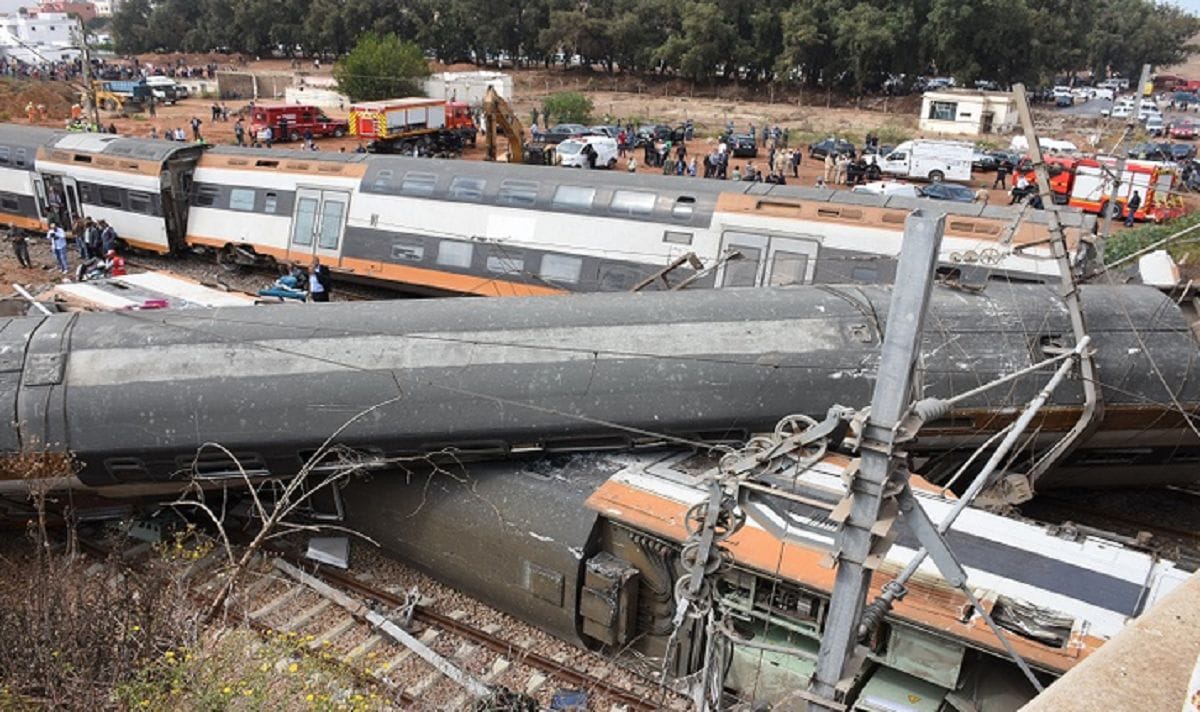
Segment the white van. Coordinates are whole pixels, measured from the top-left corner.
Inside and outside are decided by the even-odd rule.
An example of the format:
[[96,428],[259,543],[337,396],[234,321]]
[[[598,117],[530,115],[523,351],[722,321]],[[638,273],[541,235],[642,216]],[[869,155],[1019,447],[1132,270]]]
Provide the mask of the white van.
[[591,135],[568,139],[558,143],[555,150],[558,164],[565,167],[588,168],[606,167],[611,169],[617,165],[619,152],[616,140],[610,137]]
[[936,182],[944,180],[970,181],[974,148],[972,144],[958,141],[930,140],[904,141],[880,160],[879,165],[883,173],[890,175],[911,178],[925,179]]
[[177,101],[188,97],[189,93],[186,87],[177,83],[173,78],[160,75],[152,75],[145,78],[145,83],[150,89],[155,99],[162,103],[173,104]]

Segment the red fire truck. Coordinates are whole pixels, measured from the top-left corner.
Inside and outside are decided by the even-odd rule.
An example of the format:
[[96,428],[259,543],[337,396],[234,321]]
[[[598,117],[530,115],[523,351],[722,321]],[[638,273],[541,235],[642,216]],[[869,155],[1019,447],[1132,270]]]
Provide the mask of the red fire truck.
[[[1067,204],[1073,188],[1076,167],[1079,161],[1074,157],[1062,155],[1049,155],[1044,157],[1054,202],[1058,204]],[[1036,176],[1033,170],[1031,158],[1025,157],[1020,161],[1014,172],[1014,185],[1016,176],[1023,175],[1031,185],[1036,185]]]
[[367,150],[379,153],[415,153],[419,155],[457,155],[465,143],[474,147],[478,131],[467,104],[419,97],[411,97],[360,103],[351,106],[349,124],[351,134],[368,141]]
[[257,137],[266,126],[272,127],[273,142],[299,141],[309,129],[315,137],[329,136],[342,137],[348,133],[348,122],[341,120],[331,119],[315,106],[278,104],[280,105],[256,105],[251,116],[251,126],[252,136]]
[[1185,214],[1186,209],[1180,197],[1174,193],[1178,177],[1177,169],[1173,164],[1127,159],[1116,195],[1112,195],[1115,170],[1117,159],[1110,157],[1079,159],[1074,172],[1074,183],[1068,204],[1087,212],[1102,215],[1107,209],[1116,217],[1124,216],[1127,203],[1135,190],[1140,194],[1141,204],[1134,214],[1134,220],[1160,222]]

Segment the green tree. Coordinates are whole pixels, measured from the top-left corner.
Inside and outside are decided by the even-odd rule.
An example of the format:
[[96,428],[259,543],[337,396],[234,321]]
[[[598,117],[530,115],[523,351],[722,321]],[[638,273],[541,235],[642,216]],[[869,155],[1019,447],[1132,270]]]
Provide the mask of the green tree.
[[112,31],[116,52],[123,54],[138,54],[154,49],[156,44],[149,31],[150,18],[153,11],[150,0],[127,0],[122,3],[112,19]]
[[735,31],[718,5],[712,2],[701,2],[689,6],[682,20],[682,31],[667,38],[658,49],[657,57],[684,76],[694,81],[705,82],[713,79],[718,68],[729,56],[729,49],[736,40]]
[[890,61],[896,52],[899,39],[910,36],[912,18],[905,6],[889,11],[861,2],[834,20],[835,38],[834,43],[841,57],[850,61],[850,76],[856,92],[861,93],[865,84],[870,77],[891,68]]
[[419,46],[411,42],[402,41],[394,34],[381,36],[371,32],[361,37],[352,51],[335,65],[333,74],[340,91],[355,101],[370,101],[392,97],[415,96],[423,95],[421,80],[429,76],[429,67]]
[[[593,107],[593,101],[583,94],[576,92],[559,92],[546,97],[543,106],[543,115],[551,118],[557,123],[589,123]],[[545,123],[549,126],[550,118],[544,118]]]

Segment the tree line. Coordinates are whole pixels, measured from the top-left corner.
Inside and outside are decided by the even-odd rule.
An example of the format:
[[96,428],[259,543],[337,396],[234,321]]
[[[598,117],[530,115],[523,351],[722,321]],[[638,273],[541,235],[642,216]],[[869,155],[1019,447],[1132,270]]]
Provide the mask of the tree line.
[[948,75],[967,83],[975,81],[1046,83],[1058,75],[1078,70],[1137,77],[1141,64],[1167,65],[1180,62],[1197,49],[1189,42],[1200,30],[1200,20],[1173,5],[1147,0],[690,0],[124,0],[111,25],[118,53],[128,54],[157,51],[238,52],[256,56],[346,54],[363,33],[396,34],[443,62],[497,62],[549,66],[579,58],[606,71],[673,76],[704,83],[720,79],[753,82],[778,81],[869,90],[881,89],[889,75]]

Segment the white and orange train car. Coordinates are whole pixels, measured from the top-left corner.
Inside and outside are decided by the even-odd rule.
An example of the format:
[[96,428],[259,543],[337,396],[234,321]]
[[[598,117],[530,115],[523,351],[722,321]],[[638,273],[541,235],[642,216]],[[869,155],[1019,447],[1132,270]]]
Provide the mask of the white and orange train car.
[[[635,454],[593,453],[524,461],[470,464],[461,479],[379,477],[346,488],[346,516],[383,548],[479,598],[577,644],[632,662],[678,683],[699,679],[712,629],[699,619],[676,626],[676,584],[686,574],[681,562],[694,507],[710,497],[702,475],[716,460],[687,450]],[[854,460],[833,452],[802,473],[784,472],[773,481],[803,483],[805,497],[783,489],[766,527],[752,517],[723,542],[726,566],[710,570],[708,582],[717,615],[724,686],[730,702],[799,710],[826,624],[836,571],[825,562],[834,545],[833,509],[846,493],[844,479]],[[946,536],[973,590],[1019,654],[1045,683],[1071,669],[1189,575],[1171,562],[1100,537],[1061,535],[1046,527],[967,508]],[[865,663],[845,688],[844,710],[1013,712],[1036,693],[961,591],[948,584],[928,561],[907,584],[908,592],[864,643]],[[871,576],[871,598],[906,566],[921,546],[897,521],[895,541]],[[940,521],[955,503],[914,476],[915,496],[933,521]],[[786,541],[771,533],[786,529]]]
[[[129,245],[162,253],[210,252],[231,269],[243,264],[320,260],[340,276],[440,294],[517,295],[626,290],[678,263],[666,281],[652,280],[651,289],[686,280],[695,288],[831,283],[891,283],[907,214],[917,207],[947,215],[940,269],[973,282],[997,279],[1037,282],[1058,279],[1058,266],[1049,254],[1045,216],[1036,212],[1019,221],[1013,209],[787,186],[395,156],[216,147],[2,125],[0,129],[0,220],[34,230],[56,215],[68,221],[81,214],[107,219]],[[1071,210],[1060,216],[1074,245],[1094,219]]]

